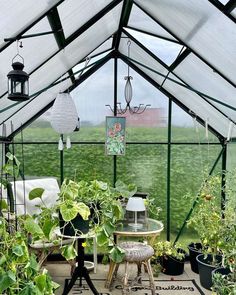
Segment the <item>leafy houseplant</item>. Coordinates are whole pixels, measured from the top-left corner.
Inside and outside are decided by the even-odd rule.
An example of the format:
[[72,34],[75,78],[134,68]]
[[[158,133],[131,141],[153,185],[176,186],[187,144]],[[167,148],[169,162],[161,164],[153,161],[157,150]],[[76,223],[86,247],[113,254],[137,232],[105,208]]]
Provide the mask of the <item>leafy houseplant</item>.
[[186,252],[182,249],[180,244],[173,244],[172,242],[166,241],[158,241],[160,242],[156,242],[153,246],[155,253],[155,257],[159,260],[162,267],[162,272],[169,275],[178,275],[182,274],[184,269],[185,256]]
[[[232,202],[235,198],[235,186],[232,182],[228,181],[226,186],[223,189],[227,198],[225,204],[224,203],[225,210],[221,209],[220,203],[217,199],[217,195],[222,189],[218,187],[221,183],[221,177],[217,175],[209,178],[205,185],[201,194],[197,209],[194,214],[190,219],[188,223],[196,230],[203,246],[203,254],[198,255],[197,258],[199,268],[200,280],[203,287],[210,289],[212,285],[212,277],[211,272],[222,264],[227,267],[231,267],[229,261],[235,261],[235,252],[235,212],[236,206]],[[231,178],[230,173],[225,173],[226,180]],[[233,179],[235,183],[235,175]]]
[[[224,217],[222,221],[223,242],[221,246],[222,256],[222,264],[223,268],[216,269],[213,275],[213,285],[212,290],[216,292],[220,295],[227,295],[236,294],[236,214],[235,185],[235,177],[232,179],[232,174],[227,173],[228,180],[226,192],[227,196],[227,200],[225,204]],[[233,172],[233,177],[235,174]]]
[[21,228],[21,232],[16,232],[12,224],[9,228],[9,225],[5,219],[1,217],[0,220],[0,287],[0,293],[4,295],[12,295],[16,294],[21,295],[33,294],[42,295],[52,295],[59,285],[52,281],[46,270],[40,271],[39,266],[34,255],[28,251],[27,242],[27,235]]

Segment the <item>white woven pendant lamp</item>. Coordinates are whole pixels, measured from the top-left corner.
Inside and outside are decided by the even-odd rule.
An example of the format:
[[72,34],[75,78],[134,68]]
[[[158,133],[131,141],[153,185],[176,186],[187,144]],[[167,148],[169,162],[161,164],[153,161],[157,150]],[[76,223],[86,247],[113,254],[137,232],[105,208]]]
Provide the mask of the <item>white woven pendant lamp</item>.
[[[78,119],[78,114],[73,100],[70,94],[68,93],[59,93],[56,98],[52,108],[51,119],[51,125],[52,127],[57,133],[62,134],[67,134],[72,133],[75,129],[77,125]],[[71,147],[70,139],[69,136],[67,136],[66,145],[67,149]],[[61,137],[58,145],[58,149],[61,150],[63,149],[63,143]]]

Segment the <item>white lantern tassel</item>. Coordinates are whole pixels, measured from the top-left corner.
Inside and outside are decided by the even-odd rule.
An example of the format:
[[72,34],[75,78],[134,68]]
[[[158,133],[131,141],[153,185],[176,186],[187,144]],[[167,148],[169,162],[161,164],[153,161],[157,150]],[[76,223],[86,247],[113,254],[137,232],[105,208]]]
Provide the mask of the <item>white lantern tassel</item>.
[[66,144],[66,148],[69,149],[71,148],[71,143],[70,138],[71,137],[67,136]]
[[63,150],[63,142],[61,136],[58,143],[58,150]]

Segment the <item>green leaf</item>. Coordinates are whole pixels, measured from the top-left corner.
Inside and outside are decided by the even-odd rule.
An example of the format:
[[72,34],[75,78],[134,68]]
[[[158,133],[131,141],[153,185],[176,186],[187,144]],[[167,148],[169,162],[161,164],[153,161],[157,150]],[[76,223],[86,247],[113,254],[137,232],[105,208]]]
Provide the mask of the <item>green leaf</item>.
[[12,252],[17,256],[20,257],[24,255],[24,251],[21,245],[16,245],[12,248]]
[[103,229],[102,230],[98,232],[97,237],[97,244],[100,246],[102,246],[108,243],[107,235],[105,233]]
[[43,237],[44,235],[44,234],[40,226],[36,223],[32,217],[28,217],[25,221],[24,224],[27,231],[33,235],[37,236],[38,237]]
[[47,284],[47,278],[46,274],[41,274],[37,276],[34,279],[36,285],[41,292],[44,292],[42,291],[46,290]]
[[2,255],[0,259],[0,266],[4,264],[7,260],[6,256],[3,254]]
[[72,244],[70,245],[68,245],[62,246],[61,250],[61,254],[67,259],[65,260],[70,260],[76,258],[77,254],[77,252]]
[[0,275],[0,292],[1,294],[13,284],[15,283],[16,279],[14,273],[10,272],[12,271],[7,271],[9,272],[6,272]]
[[37,198],[41,198],[45,190],[42,188],[35,188],[29,192],[29,200],[32,200]]
[[0,210],[7,209],[8,209],[8,206],[6,200],[1,199],[0,202]]
[[117,246],[116,246],[112,248],[109,254],[110,259],[117,263],[121,263],[122,262],[125,255],[125,251],[119,247]]

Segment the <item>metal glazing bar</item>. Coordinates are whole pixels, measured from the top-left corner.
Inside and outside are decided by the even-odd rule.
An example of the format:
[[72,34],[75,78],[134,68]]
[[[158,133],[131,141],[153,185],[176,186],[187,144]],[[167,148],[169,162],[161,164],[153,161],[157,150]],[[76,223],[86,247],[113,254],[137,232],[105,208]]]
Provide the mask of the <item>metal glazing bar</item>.
[[167,212],[166,216],[167,230],[167,241],[170,241],[170,230],[171,232],[170,223],[171,214],[170,209],[171,211],[170,204],[170,190],[171,172],[171,135],[172,127],[171,129],[172,109],[172,101],[169,97],[168,114],[168,137],[167,156],[167,194],[166,192],[167,198],[167,207],[166,212]]

